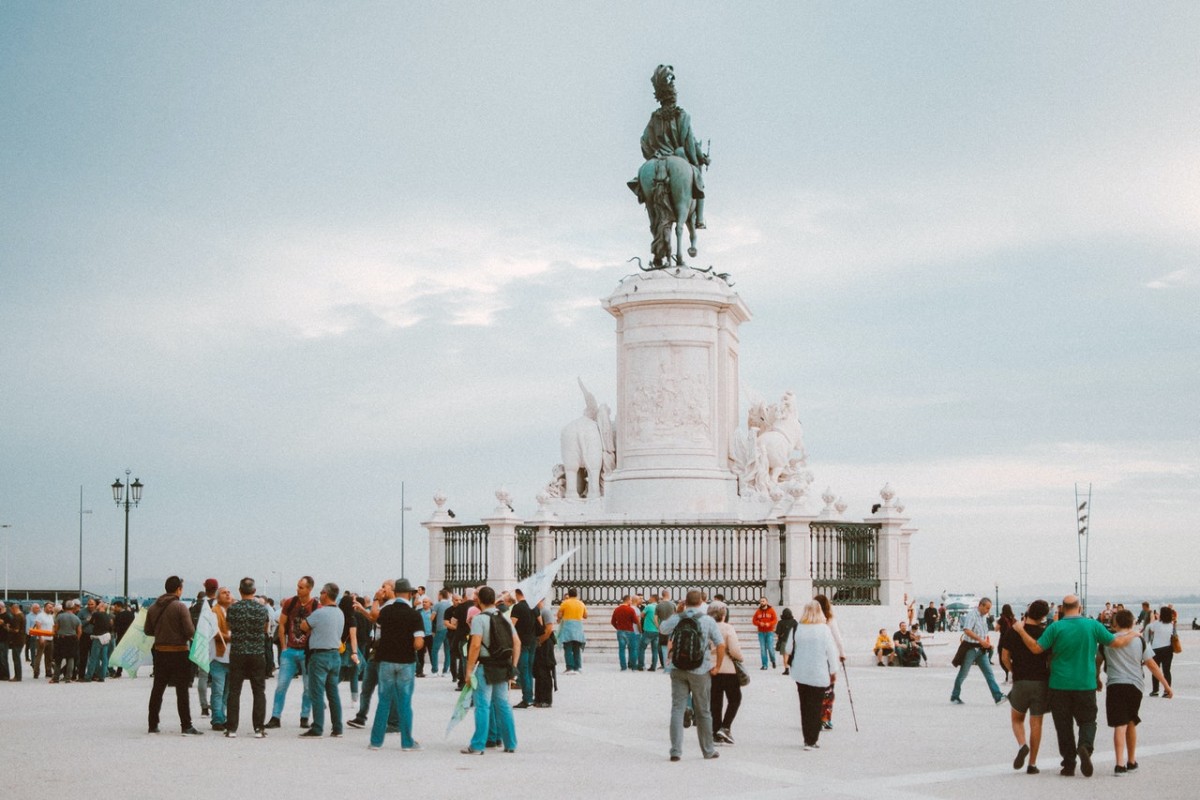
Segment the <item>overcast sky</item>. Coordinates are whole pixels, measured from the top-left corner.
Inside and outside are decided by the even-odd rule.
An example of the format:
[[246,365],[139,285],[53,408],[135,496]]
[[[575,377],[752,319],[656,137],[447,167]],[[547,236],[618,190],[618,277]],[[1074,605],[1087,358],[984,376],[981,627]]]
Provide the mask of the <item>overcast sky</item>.
[[638,139],[654,104],[649,77],[657,63],[674,64],[681,103],[713,155],[699,262],[729,273],[755,317],[741,329],[742,396],[796,392],[817,492],[829,485],[860,519],[889,481],[914,519],[913,574],[918,592],[1072,586],[1077,573],[1073,485],[1093,484],[1092,593],[1194,591],[1200,487],[1200,6],[1106,4],[398,4],[294,3],[4,3],[0,9],[0,503],[12,586],[75,585],[82,485],[85,586],[106,593],[120,581],[124,519],[108,487],[127,467],[146,484],[142,505],[131,512],[131,588],[157,594],[165,574],[182,573],[192,590],[210,574],[231,585],[245,573],[289,588],[303,572],[363,590],[400,571],[401,481],[406,485],[407,572],[423,580],[432,494],[441,488],[461,521],[489,514],[502,484],[526,517],[558,458],[558,430],[582,409],[576,375],[605,403],[615,401],[615,323],[598,303],[650,248],[644,212],[625,185],[640,163]]

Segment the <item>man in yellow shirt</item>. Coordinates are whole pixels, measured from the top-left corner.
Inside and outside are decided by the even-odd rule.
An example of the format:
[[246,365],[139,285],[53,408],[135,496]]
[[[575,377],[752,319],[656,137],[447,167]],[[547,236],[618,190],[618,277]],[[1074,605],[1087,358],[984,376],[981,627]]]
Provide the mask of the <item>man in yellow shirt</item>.
[[569,588],[566,597],[560,604],[557,616],[559,640],[563,645],[566,670],[564,675],[576,675],[581,672],[582,662],[582,650],[586,642],[582,621],[587,618],[587,607],[578,597],[578,589]]

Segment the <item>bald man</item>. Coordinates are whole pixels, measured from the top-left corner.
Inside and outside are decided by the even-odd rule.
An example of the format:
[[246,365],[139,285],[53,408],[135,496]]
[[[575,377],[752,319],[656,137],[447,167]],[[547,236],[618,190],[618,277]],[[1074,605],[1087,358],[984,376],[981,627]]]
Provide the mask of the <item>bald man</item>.
[[[1050,624],[1036,641],[1024,629],[1024,621],[1015,623],[1013,627],[1033,654],[1051,653],[1049,688],[1049,706],[1056,731],[1062,766],[1060,774],[1071,777],[1075,774],[1077,757],[1083,775],[1088,778],[1093,774],[1092,755],[1096,730],[1097,707],[1096,659],[1098,646],[1105,645],[1117,648],[1127,646],[1137,634],[1132,629],[1117,637],[1097,620],[1083,616],[1079,596],[1069,594],[1061,601],[1062,618]],[[1077,724],[1079,731],[1077,745],[1075,730]]]

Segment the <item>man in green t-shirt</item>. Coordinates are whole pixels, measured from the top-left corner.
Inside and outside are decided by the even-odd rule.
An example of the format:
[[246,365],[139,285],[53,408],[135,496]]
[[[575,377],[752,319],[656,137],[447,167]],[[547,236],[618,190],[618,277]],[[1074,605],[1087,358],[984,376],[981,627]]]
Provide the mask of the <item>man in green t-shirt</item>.
[[[1021,637],[1028,649],[1035,654],[1052,652],[1049,685],[1049,707],[1054,721],[1062,764],[1061,775],[1074,776],[1077,756],[1083,776],[1090,777],[1094,771],[1091,760],[1096,730],[1097,708],[1096,658],[1098,646],[1103,645],[1119,648],[1128,645],[1136,635],[1132,630],[1117,637],[1098,621],[1082,616],[1080,600],[1076,595],[1067,595],[1062,602],[1060,619],[1050,624],[1036,641],[1025,631],[1023,622],[1014,623],[1013,628]],[[1075,724],[1079,727],[1078,746],[1075,735]]]

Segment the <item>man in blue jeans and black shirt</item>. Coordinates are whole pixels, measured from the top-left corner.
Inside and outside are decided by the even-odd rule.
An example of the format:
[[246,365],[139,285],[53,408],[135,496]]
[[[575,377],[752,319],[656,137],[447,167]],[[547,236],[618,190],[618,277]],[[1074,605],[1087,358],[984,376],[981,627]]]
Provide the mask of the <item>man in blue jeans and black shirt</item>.
[[422,748],[412,735],[413,720],[412,697],[415,686],[416,653],[424,646],[424,623],[419,613],[412,605],[415,592],[408,579],[400,578],[394,582],[393,598],[379,609],[377,617],[380,633],[375,652],[378,672],[378,701],[371,730],[369,749],[376,750],[382,747],[388,727],[388,718],[396,713],[394,709],[398,707],[399,728],[402,750],[407,752],[418,751]]

